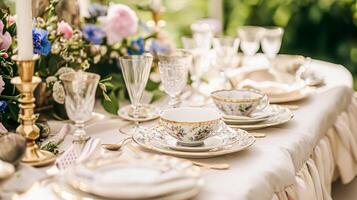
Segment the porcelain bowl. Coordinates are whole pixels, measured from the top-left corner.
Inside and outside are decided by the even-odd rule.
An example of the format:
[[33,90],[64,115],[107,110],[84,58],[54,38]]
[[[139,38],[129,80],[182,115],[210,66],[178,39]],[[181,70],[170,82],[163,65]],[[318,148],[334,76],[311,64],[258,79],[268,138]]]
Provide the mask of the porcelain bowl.
[[267,107],[269,103],[268,99],[266,95],[258,91],[254,90],[243,90],[233,89],[231,90],[220,90],[212,92],[211,96],[215,104],[225,115],[236,116],[249,116],[253,111],[262,110]]
[[178,144],[184,146],[198,146],[202,145],[204,140],[212,136],[216,133],[220,126],[221,120],[221,115],[215,109],[209,108],[183,107],[178,108],[174,108],[165,110],[160,114],[160,125],[163,126],[166,132],[178,140]]

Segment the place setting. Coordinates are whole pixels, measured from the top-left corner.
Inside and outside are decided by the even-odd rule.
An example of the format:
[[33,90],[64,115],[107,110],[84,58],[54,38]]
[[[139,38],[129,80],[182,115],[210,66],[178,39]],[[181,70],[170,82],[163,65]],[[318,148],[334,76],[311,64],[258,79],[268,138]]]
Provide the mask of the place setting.
[[255,138],[246,131],[237,129],[233,129],[225,125],[225,124],[221,119],[221,114],[214,109],[209,108],[183,107],[164,110],[160,115],[160,123],[147,131],[140,131],[133,135],[133,139],[140,147],[169,155],[187,158],[207,158],[220,156],[244,150],[251,146],[255,142]]
[[222,118],[225,123],[229,126],[233,128],[238,128],[248,130],[260,129],[283,124],[289,121],[293,118],[294,114],[289,109],[282,106],[270,104],[267,95],[255,90],[234,89],[230,90],[220,90],[212,92],[211,96],[215,105],[223,114]]
[[201,171],[199,167],[195,166],[189,161],[162,155],[154,155],[139,158],[133,157],[117,156],[95,157],[91,159],[73,166],[57,175],[39,181],[38,186],[48,191],[53,198],[66,199],[137,199],[150,200],[155,199],[159,200],[180,199],[189,199],[197,195],[202,187],[204,182],[201,176]]

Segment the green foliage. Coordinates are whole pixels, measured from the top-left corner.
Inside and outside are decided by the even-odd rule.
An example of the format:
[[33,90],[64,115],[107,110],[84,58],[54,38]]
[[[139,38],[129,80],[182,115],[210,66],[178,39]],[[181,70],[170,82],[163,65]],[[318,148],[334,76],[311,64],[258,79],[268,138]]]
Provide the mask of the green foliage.
[[323,60],[342,64],[346,67],[357,77],[357,0],[254,0],[225,0],[224,3],[225,16],[224,25],[226,33],[235,36],[237,27],[242,25],[277,26],[282,26],[285,30],[281,51],[281,53],[296,54],[300,54]]

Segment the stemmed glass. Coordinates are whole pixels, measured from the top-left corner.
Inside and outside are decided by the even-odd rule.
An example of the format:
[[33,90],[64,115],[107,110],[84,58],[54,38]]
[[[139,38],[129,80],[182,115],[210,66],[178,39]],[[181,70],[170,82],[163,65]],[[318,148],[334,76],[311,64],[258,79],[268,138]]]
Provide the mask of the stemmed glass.
[[60,80],[62,81],[66,95],[65,96],[65,106],[67,114],[70,119],[75,122],[76,129],[74,133],[74,142],[83,142],[89,139],[89,137],[86,133],[84,129],[84,122],[90,119],[94,107],[95,99],[95,94],[100,77],[99,75],[93,73],[89,73],[81,71],[76,72],[71,72],[60,75]]
[[261,42],[262,49],[265,55],[266,55],[270,62],[275,58],[279,51],[281,46],[284,29],[280,27],[266,27],[264,30],[264,31]]
[[191,25],[191,29],[193,33],[193,38],[195,42],[197,48],[201,49],[201,50],[206,52],[210,50],[212,44],[213,32],[212,28],[209,24],[205,23],[195,23]]
[[139,128],[139,120],[142,113],[140,101],[149,78],[150,71],[153,59],[152,55],[148,53],[141,55],[132,55],[124,56],[119,58],[121,70],[129,96],[131,104],[132,111],[128,113],[133,119],[139,119],[135,121],[135,125],[132,131],[135,133]]
[[158,54],[159,62],[159,69],[162,83],[165,91],[170,97],[169,105],[173,107],[178,107],[181,102],[179,96],[185,87],[187,82],[188,67],[192,61],[192,57],[190,53],[181,49],[176,50],[176,51],[165,54]]
[[224,77],[225,81],[229,81],[231,88],[235,86],[230,82],[228,76],[227,78],[226,70],[230,67],[232,67],[234,57],[237,53],[239,45],[240,40],[238,38],[228,37],[222,37],[218,38],[214,38],[213,41],[213,46],[216,53],[217,59],[220,71],[222,76]]
[[184,49],[191,53],[192,55],[192,62],[189,66],[190,76],[191,74],[192,86],[192,94],[189,100],[189,102],[194,103],[198,105],[204,104],[205,98],[205,96],[199,92],[199,88],[201,84],[201,77],[209,70],[210,62],[211,62],[208,55],[208,50],[204,49],[206,48],[199,47],[194,39],[189,37],[181,37]]
[[240,46],[244,54],[244,56],[250,57],[255,55],[259,49],[260,44],[260,40],[264,30],[262,27],[254,26],[243,26],[239,28],[238,27],[237,33],[238,31],[238,38],[239,36],[241,42]]

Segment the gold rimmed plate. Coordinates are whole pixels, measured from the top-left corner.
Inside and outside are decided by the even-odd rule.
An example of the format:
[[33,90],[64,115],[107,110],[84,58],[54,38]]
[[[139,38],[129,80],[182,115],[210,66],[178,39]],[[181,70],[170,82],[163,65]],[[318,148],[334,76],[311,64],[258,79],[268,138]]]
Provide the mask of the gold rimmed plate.
[[[183,191],[187,191],[198,186],[200,179],[200,169],[188,161],[176,158],[159,155],[137,159],[123,160],[110,158],[106,163],[104,158],[83,163],[73,167],[64,174],[65,184],[80,192],[94,195],[106,198],[117,199],[150,199],[162,196],[166,196]],[[99,160],[103,164],[97,164]]]
[[270,103],[285,103],[297,101],[302,100],[308,97],[312,94],[314,90],[310,87],[305,87],[300,90],[295,91],[288,94],[281,95],[277,95],[271,96],[268,95]]
[[228,144],[221,147],[210,149],[212,150],[202,152],[180,151],[175,150],[168,147],[157,142],[153,139],[153,135],[146,132],[138,132],[133,135],[133,139],[140,147],[157,152],[173,156],[187,158],[208,158],[226,155],[229,154],[245,150],[255,143],[255,138],[247,132],[243,130],[236,130],[237,136],[236,134],[237,139],[234,143]]
[[277,110],[277,113],[271,117],[264,121],[258,123],[252,124],[241,124],[239,125],[235,124],[231,124],[227,123],[230,127],[235,128],[247,130],[252,130],[265,128],[273,126],[275,126],[287,123],[288,122],[292,119],[294,115],[292,111],[287,108],[285,108],[282,106],[276,105],[272,105],[272,109],[273,108]]

